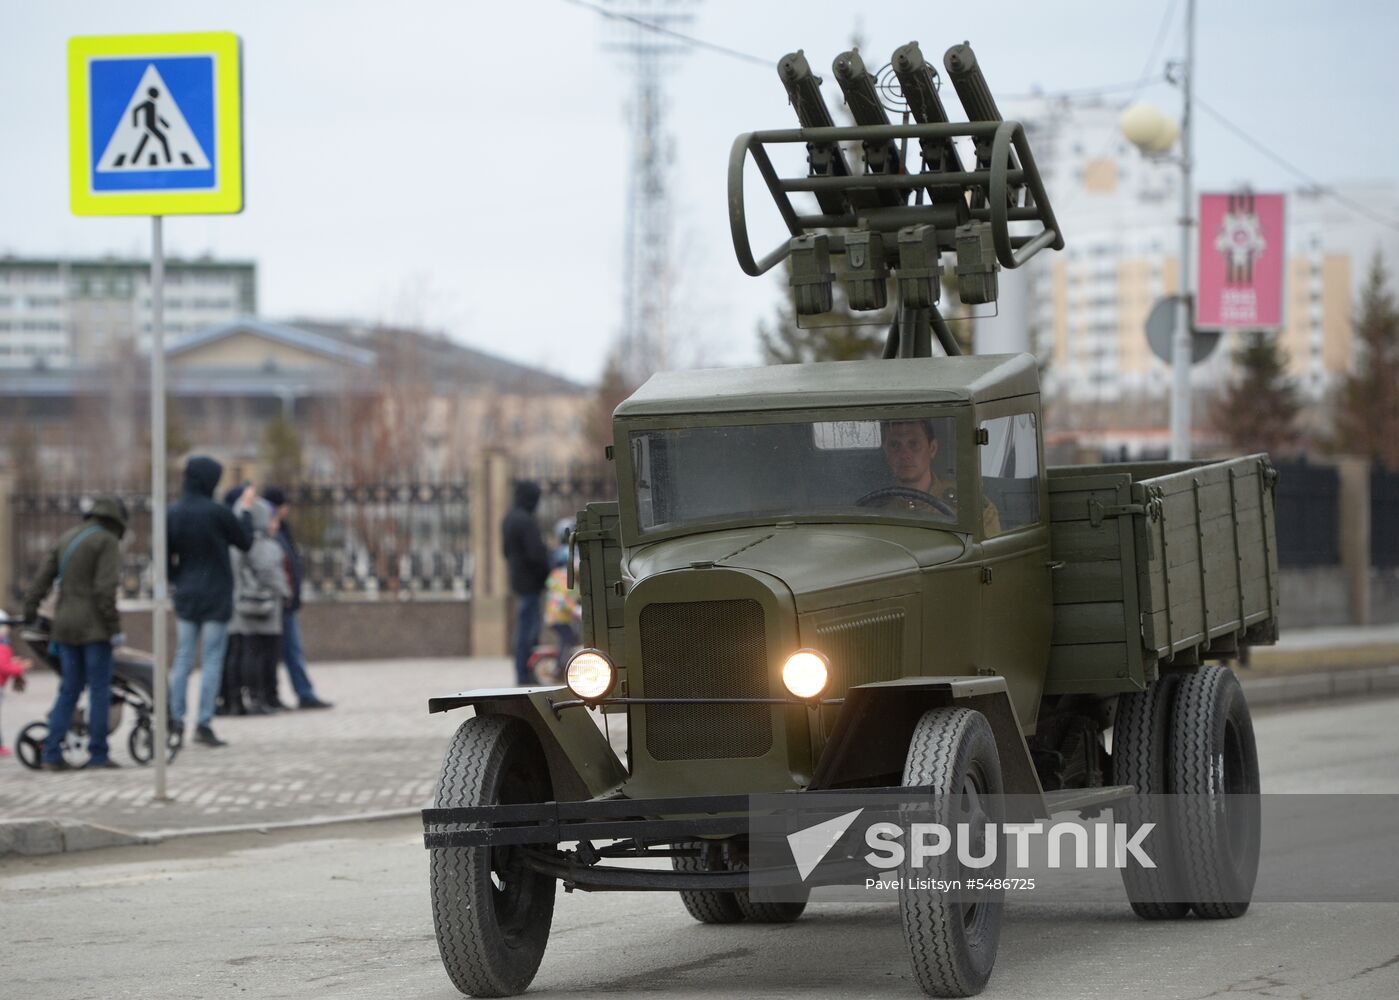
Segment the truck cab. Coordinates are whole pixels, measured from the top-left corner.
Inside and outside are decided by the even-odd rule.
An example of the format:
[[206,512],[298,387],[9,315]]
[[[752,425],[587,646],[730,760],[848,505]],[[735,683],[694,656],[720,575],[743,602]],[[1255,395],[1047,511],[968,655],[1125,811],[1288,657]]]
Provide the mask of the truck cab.
[[663,789],[733,790],[736,776],[748,791],[810,786],[850,687],[922,677],[1005,677],[1016,717],[1034,723],[1050,648],[1052,620],[1048,512],[1037,367],[1028,354],[833,363],[658,374],[616,410],[615,429],[621,541],[626,553],[618,582],[625,593],[623,643],[612,649],[600,630],[592,637],[621,667],[618,694],[640,700],[790,698],[779,669],[797,650],[813,650],[826,659],[831,674],[818,699],[802,705],[643,703],[632,708],[630,795],[660,794]]

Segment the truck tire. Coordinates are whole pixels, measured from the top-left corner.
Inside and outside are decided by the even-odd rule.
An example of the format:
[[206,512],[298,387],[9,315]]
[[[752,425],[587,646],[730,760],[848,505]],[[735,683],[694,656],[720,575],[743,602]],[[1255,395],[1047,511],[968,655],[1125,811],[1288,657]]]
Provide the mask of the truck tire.
[[[951,897],[944,891],[908,887],[910,877],[952,879],[965,877],[954,856],[942,855],[929,868],[913,869],[906,857],[898,872],[903,886],[899,891],[900,915],[916,981],[928,996],[967,997],[982,992],[994,967],[1002,921],[1004,889],[988,890],[969,900],[965,892]],[[968,708],[929,709],[915,727],[906,759],[902,782],[905,787],[930,786],[939,790],[927,820],[949,826],[983,819],[999,823],[995,799],[1004,793],[999,757],[992,729],[984,715]],[[996,879],[1004,875],[1003,857],[993,867],[974,871],[979,878]]]
[[1144,868],[1130,856],[1121,874],[1132,910],[1145,920],[1179,919],[1188,915],[1190,909],[1181,880],[1172,820],[1167,813],[1167,797],[1171,791],[1170,740],[1176,678],[1167,674],[1142,691],[1119,696],[1114,719],[1111,764],[1113,784],[1135,786],[1137,796],[1122,806],[1123,819],[1131,829],[1144,822],[1155,822],[1158,835],[1153,841],[1151,855],[1158,867]]
[[[696,921],[707,924],[729,924],[743,921],[745,914],[739,904],[737,892],[732,891],[710,890],[680,890],[679,895],[687,911]],[[703,854],[691,856],[676,857],[671,860],[674,871],[689,872],[711,871],[720,868],[727,871],[727,866],[720,861],[716,864],[707,863]],[[698,842],[689,844],[676,844],[675,847],[690,847],[698,849],[704,845]]]
[[1258,760],[1251,717],[1240,683],[1229,668],[1211,664],[1181,680],[1173,714],[1171,767],[1173,788],[1179,799],[1175,825],[1186,898],[1199,917],[1209,919],[1237,918],[1249,909],[1259,861],[1260,820]]
[[[524,868],[522,847],[433,848],[430,863],[431,900],[436,937],[445,970],[458,991],[476,997],[501,997],[523,993],[535,976],[548,941],[556,892],[555,879]],[[478,716],[465,720],[455,733],[444,761],[435,796],[436,807],[461,807],[490,804],[544,802],[552,797],[546,762],[536,736],[521,720],[498,716]]]
[[760,923],[789,923],[794,922],[801,917],[807,905],[807,900],[795,901],[769,901],[757,902],[752,900],[748,891],[740,891],[734,894],[744,918],[751,922]]

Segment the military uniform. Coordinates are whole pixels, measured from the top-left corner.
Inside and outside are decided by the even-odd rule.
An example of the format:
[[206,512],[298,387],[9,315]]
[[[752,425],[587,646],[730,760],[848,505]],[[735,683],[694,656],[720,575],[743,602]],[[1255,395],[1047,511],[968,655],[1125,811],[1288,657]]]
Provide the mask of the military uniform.
[[[950,505],[953,510],[957,509],[957,494],[955,483],[951,481],[945,481],[934,475],[929,493]],[[985,537],[994,537],[1000,534],[1002,530],[997,508],[989,499],[983,498],[983,528]],[[886,499],[882,509],[917,511],[927,509],[928,505],[907,496],[891,496]]]

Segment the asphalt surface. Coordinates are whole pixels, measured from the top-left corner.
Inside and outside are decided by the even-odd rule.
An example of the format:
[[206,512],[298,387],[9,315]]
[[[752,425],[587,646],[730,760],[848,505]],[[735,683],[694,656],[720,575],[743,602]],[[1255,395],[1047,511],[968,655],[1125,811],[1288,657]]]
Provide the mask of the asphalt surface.
[[[0,958],[0,993],[29,1000],[136,997],[450,998],[456,995],[439,966],[427,901],[427,858],[414,820],[393,820],[308,831],[189,838],[163,844],[0,862],[0,908],[4,929]],[[1198,998],[1232,996],[1337,999],[1399,998],[1399,904],[1258,904],[1241,921],[1148,923],[1133,917],[1124,900],[1119,906],[1011,903],[988,998]],[[896,911],[885,904],[815,904],[797,925],[707,927],[692,923],[672,894],[577,894],[559,896],[551,944],[531,994],[702,996],[915,996]],[[1388,699],[1260,714],[1257,720],[1265,790],[1399,793],[1399,700]]]

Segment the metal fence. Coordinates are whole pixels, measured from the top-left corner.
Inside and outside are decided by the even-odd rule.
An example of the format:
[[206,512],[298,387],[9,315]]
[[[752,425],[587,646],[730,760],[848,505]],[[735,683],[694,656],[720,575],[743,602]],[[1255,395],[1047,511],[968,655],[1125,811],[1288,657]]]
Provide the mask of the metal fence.
[[412,483],[367,485],[305,485],[289,490],[289,520],[303,563],[303,598],[310,599],[353,596],[468,595],[472,573],[470,542],[470,493],[466,481],[446,483]]
[[1317,465],[1301,461],[1277,463],[1279,477],[1275,498],[1279,563],[1281,567],[1312,567],[1337,565],[1340,561],[1339,508],[1340,487],[1338,470],[1332,465]]
[[[464,480],[449,482],[413,482],[361,485],[314,483],[288,489],[289,519],[303,565],[303,598],[311,600],[429,596],[469,598],[472,580],[471,483]],[[10,498],[14,594],[0,594],[0,603],[18,603],[23,587],[33,580],[61,535],[82,517],[93,494],[69,493],[21,493]],[[537,480],[543,491],[537,517],[548,538],[558,520],[572,520],[587,502],[615,498],[615,480],[611,465],[562,467],[515,467],[515,478]],[[131,517],[122,547],[121,597],[132,599],[150,598],[150,495],[136,490],[103,490],[125,501]]]
[[1399,568],[1399,472],[1390,472],[1377,465],[1372,470],[1370,479],[1371,529],[1371,564],[1376,567],[1387,568]]
[[540,467],[518,466],[515,471],[515,480],[533,480],[541,486],[541,498],[537,518],[546,532],[546,542],[554,543],[553,530],[560,521],[573,522],[580,510],[590,502],[616,499],[616,483],[614,467],[611,463],[574,465],[559,469]]

